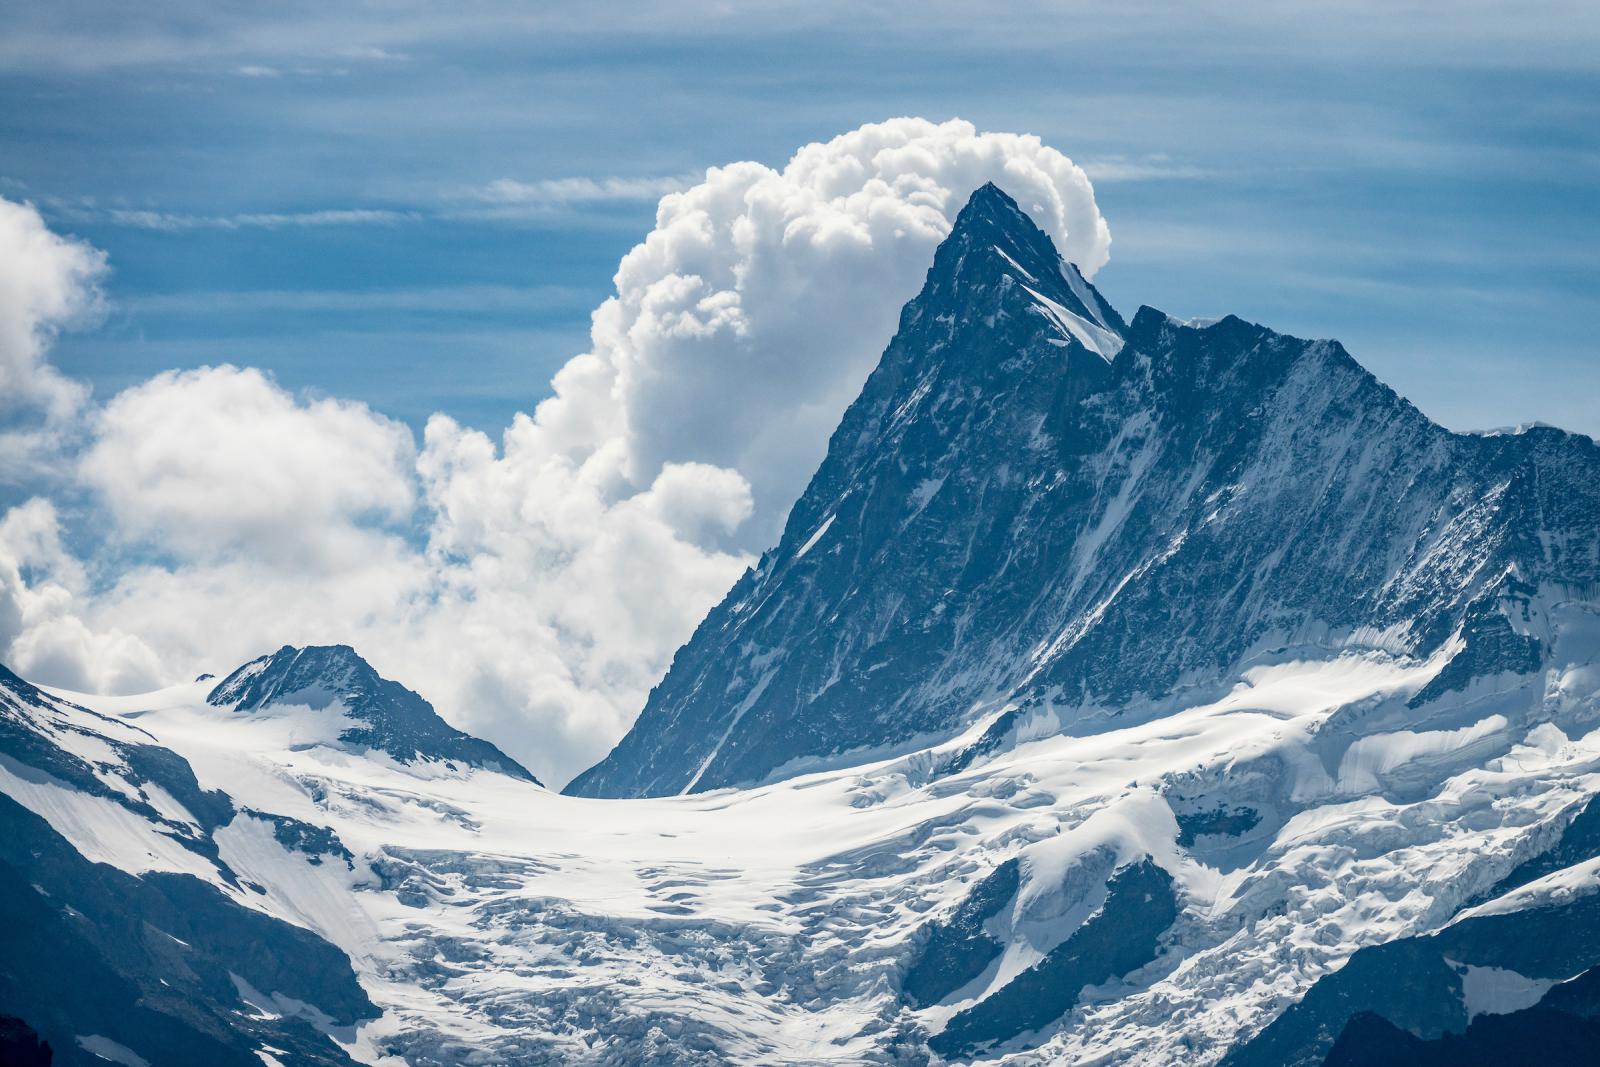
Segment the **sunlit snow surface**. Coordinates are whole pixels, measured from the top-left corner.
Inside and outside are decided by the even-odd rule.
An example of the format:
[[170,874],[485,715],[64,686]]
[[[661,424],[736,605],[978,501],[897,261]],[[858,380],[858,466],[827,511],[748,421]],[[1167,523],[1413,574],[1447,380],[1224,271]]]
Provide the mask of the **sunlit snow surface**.
[[[1426,663],[1371,651],[1255,667],[1221,700],[1094,736],[1069,737],[1042,711],[1020,733],[1033,739],[942,777],[944,758],[977,738],[989,716],[949,744],[855,769],[826,771],[759,788],[663,799],[611,801],[568,798],[500,774],[341,750],[337,709],[281,708],[254,715],[205,704],[209,682],[120,699],[57,694],[105,714],[113,723],[61,706],[90,735],[137,727],[190,760],[202,787],[225,790],[238,805],[333,828],[355,858],[354,868],[284,850],[263,821],[242,816],[215,833],[223,862],[266,894],[227,884],[203,861],[113,803],[7,773],[0,786],[93,858],[131,870],[180,869],[211,879],[237,900],[313,930],[348,952],[384,1018],[362,1027],[347,1050],[367,1062],[922,1062],[927,1034],[1040,959],[1102,904],[1110,870],[1148,854],[1175,879],[1182,911],[1153,964],[1086,995],[1061,1024],[1010,1047],[1014,1062],[1205,1063],[1262,1025],[1358,947],[1438,927],[1548,838],[1551,823],[1600,785],[1600,738],[1573,725],[1594,718],[1593,678],[1547,697],[1543,678],[1480,682],[1422,723],[1403,703],[1441,669],[1450,649]],[[1021,891],[988,929],[1007,946],[1001,959],[946,1002],[917,1012],[901,1003],[899,981],[923,923],[952,909],[978,879],[1012,856],[1022,857]],[[1181,848],[1177,815],[1248,803],[1261,821],[1238,836],[1200,835]],[[1590,864],[1531,884],[1479,909],[1524,907],[1549,895],[1589,892],[1600,878]]]

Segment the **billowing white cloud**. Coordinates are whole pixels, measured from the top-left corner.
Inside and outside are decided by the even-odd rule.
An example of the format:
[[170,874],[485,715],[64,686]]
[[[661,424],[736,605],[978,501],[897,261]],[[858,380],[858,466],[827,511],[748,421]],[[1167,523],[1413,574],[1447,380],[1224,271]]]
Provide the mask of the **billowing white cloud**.
[[748,484],[737,472],[701,464],[667,464],[643,492],[618,491],[605,461],[583,463],[550,451],[534,421],[519,416],[498,451],[487,437],[436,415],[428,426],[420,467],[433,519],[427,549],[441,588],[427,624],[441,626],[439,649],[454,660],[440,672],[439,685],[457,687],[454,706],[471,707],[474,720],[497,740],[522,741],[537,770],[560,782],[603,753],[626,729],[676,648],[750,561],[745,556],[714,547],[752,511]]
[[0,482],[15,480],[49,458],[45,453],[54,447],[62,427],[88,395],[83,385],[66,378],[45,361],[46,350],[58,331],[93,314],[100,304],[97,284],[105,270],[105,256],[86,244],[51,233],[33,205],[0,199]]
[[654,230],[623,259],[616,276],[616,295],[595,312],[590,353],[575,360],[556,378],[556,396],[539,406],[534,420],[550,451],[618,463],[617,476],[633,486],[648,485],[665,462],[694,461],[738,470],[751,483],[757,511],[741,542],[746,549],[764,547],[819,460],[829,434],[891,337],[899,309],[918,289],[936,248],[971,191],[990,179],[1003,186],[1051,234],[1065,255],[1091,276],[1109,257],[1109,234],[1083,170],[1033,136],[977,132],[968,122],[904,118],[870,125],[799,151],[781,171],[748,161],[710,170],[701,184],[661,199]]
[[600,756],[624,731],[677,648],[777,529],[825,449],[827,437],[890,338],[900,306],[915,293],[939,243],[972,189],[992,179],[1013,195],[1088,274],[1106,262],[1110,239],[1082,170],[1034,137],[979,133],[968,123],[897,119],[803,148],[782,170],[745,162],[710,170],[701,183],[661,199],[654,230],[620,262],[615,295],[593,313],[590,351],[572,358],[553,379],[551,397],[515,420],[499,442],[441,415],[430,420],[419,449],[406,430],[359,405],[293,396],[257,371],[223,367],[160,375],[113,398],[90,422],[94,436],[78,467],[107,533],[87,583],[83,565],[58,549],[57,515],[36,501],[0,523],[0,654],[44,681],[118,689],[230,666],[282,643],[351,642],[384,672],[423,692],[455,723],[492,739],[557,785]]
[[61,545],[59,518],[52,503],[36,497],[0,516],[0,656],[8,666],[29,678],[87,691],[140,692],[167,682],[161,659],[141,637],[113,626],[97,625],[83,617],[83,608],[91,603],[84,568]]
[[91,530],[101,541],[89,568],[63,551],[57,509],[39,498],[11,510],[0,523],[0,657],[33,680],[75,688],[127,692],[179,679],[203,664],[215,669],[285,641],[362,640],[377,619],[399,619],[426,594],[428,576],[419,553],[403,536],[413,522],[417,495],[414,442],[409,430],[357,404],[328,399],[297,400],[257,370],[220,367],[164,373],[125,391],[87,417],[91,442],[78,458],[79,483],[96,507]]
[[410,431],[360,405],[327,398],[301,404],[257,370],[224,366],[161,374],[114,397],[94,418],[94,442],[80,462],[82,477],[105,504],[119,540],[142,539],[186,560],[216,560],[243,554],[292,560],[296,565],[322,570],[348,564],[365,553],[365,524],[376,522],[400,523],[410,518],[414,502],[414,444]]

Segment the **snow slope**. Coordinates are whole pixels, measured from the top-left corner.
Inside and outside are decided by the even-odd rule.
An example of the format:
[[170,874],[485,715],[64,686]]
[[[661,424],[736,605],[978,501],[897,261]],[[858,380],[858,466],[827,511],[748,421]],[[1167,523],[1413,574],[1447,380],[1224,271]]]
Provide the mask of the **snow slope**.
[[[342,1048],[364,1062],[455,1063],[472,1050],[487,1062],[924,1062],[929,1039],[954,1016],[1012,983],[1102,910],[1112,873],[1148,857],[1172,878],[1178,912],[1150,963],[1086,991],[1060,1022],[1001,1044],[1017,1062],[1167,1063],[1214,1060],[1360,948],[1443,926],[1465,904],[1552,840],[1572,808],[1600,786],[1600,741],[1593,699],[1514,718],[1488,693],[1469,743],[1388,746],[1357,781],[1337,772],[1391,730],[1354,737],[1340,730],[1349,716],[1381,724],[1440,674],[1449,652],[1425,661],[1365,650],[1324,662],[1264,662],[1224,697],[1124,728],[1073,738],[1040,721],[1023,730],[1040,736],[941,774],[983,726],[942,745],[855,768],[820,772],[749,790],[619,802],[560,796],[502,772],[354,753],[313,741],[342,725],[323,708],[285,706],[264,717],[207,704],[205,683],[123,699],[60,693],[55,709],[81,749],[134,727],[188,760],[202,789],[226,791],[235,806],[330,829],[351,860],[287,848],[264,818],[238,817],[214,831],[218,857],[240,884],[190,858],[185,869],[252,907],[315,932],[346,953],[382,1017],[341,1035]],[[1004,950],[979,976],[938,1003],[914,1009],[898,991],[925,938],[984,875],[1016,858],[1019,888],[987,926]],[[82,851],[133,873],[153,869],[163,829],[151,823],[130,837],[126,818],[50,800],[5,778],[4,789]],[[1257,816],[1243,832],[1207,832],[1207,815],[1225,806]],[[1526,907],[1560,879],[1544,878],[1479,911]],[[1598,884],[1592,863],[1574,865],[1563,883]]]

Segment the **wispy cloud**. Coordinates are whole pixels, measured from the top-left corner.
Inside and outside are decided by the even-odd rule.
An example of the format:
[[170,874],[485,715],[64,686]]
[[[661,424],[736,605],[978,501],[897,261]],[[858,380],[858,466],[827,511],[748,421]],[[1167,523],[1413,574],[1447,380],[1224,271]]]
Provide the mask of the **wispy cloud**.
[[355,71],[348,64],[384,64],[409,62],[411,57],[408,53],[372,46],[362,45],[339,48],[332,53],[333,58],[341,62],[331,65],[322,57],[290,64],[251,62],[234,67],[232,72],[239,77],[257,79],[274,79],[286,76],[305,78],[348,77]]
[[402,62],[409,61],[411,57],[406,53],[369,45],[357,45],[339,49],[336,54],[342,58],[356,60],[380,62]]
[[618,33],[669,43],[710,33],[731,38],[827,30],[846,12],[864,34],[905,41],[952,39],[1012,50],[1035,41],[1056,49],[1064,38],[1085,52],[1152,39],[1214,57],[1221,48],[1236,56],[1256,56],[1268,41],[1272,57],[1445,58],[1454,64],[1499,66],[1518,59],[1569,63],[1593,71],[1597,30],[1592,0],[1525,0],[1514,20],[1497,0],[1458,0],[1442,20],[1432,4],[1385,4],[1370,0],[1331,0],[1294,6],[1257,0],[1205,0],[1185,6],[1147,1],[1101,6],[1092,19],[1076,18],[1076,7],[1043,0],[1026,0],[973,19],[970,4],[947,0],[867,5],[787,0],[740,4],[717,0],[531,5],[504,0],[446,6],[419,0],[391,0],[380,7],[295,0],[275,4],[241,5],[169,0],[158,17],[110,0],[57,0],[49,4],[10,5],[7,34],[0,36],[0,70],[73,71],[166,67],[233,69],[244,62],[286,67],[328,57],[382,58],[365,52],[424,55],[435,49],[523,52],[559,38],[579,42]]
[[687,188],[699,178],[681,175],[665,177],[574,177],[525,181],[509,178],[501,178],[473,191],[473,198],[489,204],[537,207],[608,201],[646,201]]
[[607,203],[648,202],[690,186],[699,179],[690,176],[648,177],[572,177],[526,181],[504,178],[462,192],[442,193],[435,203],[406,208],[372,207],[332,208],[286,212],[245,212],[210,214],[147,208],[107,207],[86,199],[41,198],[55,215],[73,222],[106,225],[163,232],[218,231],[348,226],[390,226],[435,218],[456,219],[502,218],[529,215],[545,216],[568,208]]
[[338,312],[399,311],[446,314],[455,313],[529,312],[553,308],[580,307],[595,297],[587,290],[565,286],[462,285],[403,289],[341,290],[233,290],[143,294],[124,297],[117,301],[118,308],[138,314],[177,314],[188,315],[253,313],[275,311],[306,312]]
[[353,209],[331,209],[284,213],[239,213],[227,215],[197,215],[147,210],[110,209],[100,214],[99,220],[126,227],[172,232],[196,230],[234,230],[250,228],[269,228],[374,225],[390,225],[422,219],[420,212],[357,208]]
[[1100,183],[1169,180],[1194,180],[1213,176],[1214,172],[1202,167],[1176,161],[1163,154],[1132,156],[1115,155],[1077,161],[1093,182]]

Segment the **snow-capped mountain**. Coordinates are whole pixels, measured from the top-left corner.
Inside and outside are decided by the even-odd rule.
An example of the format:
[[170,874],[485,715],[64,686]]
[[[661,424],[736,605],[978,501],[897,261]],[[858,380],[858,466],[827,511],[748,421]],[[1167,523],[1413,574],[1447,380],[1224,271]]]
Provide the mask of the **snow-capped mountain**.
[[243,713],[263,713],[274,708],[307,708],[330,711],[322,721],[339,729],[324,731],[324,742],[384,753],[402,762],[432,760],[497,770],[538,784],[533,775],[491,743],[466,734],[446,723],[420,695],[380,676],[347,645],[298,648],[288,646],[243,665],[220,682],[207,697],[207,702]]
[[991,184],[975,194],[937,255],[922,292],[904,309],[899,332],[834,436],[826,459],[791,514],[781,543],[748,572],[681,651],[631,731],[608,758],[568,787],[577,796],[663,795],[749,784],[861,753],[929,743],[989,716],[997,735],[1021,725],[1083,733],[1114,727],[1226,691],[1252,666],[1288,656],[1325,658],[1367,648],[1424,659],[1458,643],[1451,666],[1417,708],[1489,675],[1539,677],[1561,641],[1540,597],[1600,582],[1600,450],[1590,438],[1544,429],[1493,437],[1447,433],[1363,370],[1337,343],[1300,341],[1233,318],[1195,328],[1144,307],[1127,326],[1016,205]]
[[1579,1064],[1600,1013],[1600,447],[1546,427],[1495,436],[1449,434],[1365,373],[1336,343],[1290,339],[1236,319],[1185,325],[1147,308],[1124,322],[999,189],[974,194],[775,548],[703,623],[618,749],[561,796],[344,648],[283,649],[214,679],[124,698],[48,692],[0,672],[0,894],[13,921],[0,955],[0,1042],[48,1040],[60,1063],[685,1064],[1264,1064],[1504,1063],[1506,1049]]
[[353,1063],[322,1031],[349,1027],[378,1015],[344,954],[291,917],[261,903],[267,891],[231,862],[236,841],[263,837],[318,863],[329,857],[344,866],[350,855],[326,828],[236,804],[230,781],[201,785],[191,764],[137,724],[138,716],[101,715],[43,692],[0,667],[0,817],[5,845],[0,861],[0,895],[5,931],[0,976],[0,1013],[22,1021],[51,1045],[55,1064],[209,1064],[260,1067],[260,1050],[298,1064]]

